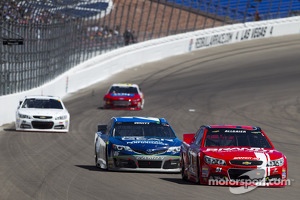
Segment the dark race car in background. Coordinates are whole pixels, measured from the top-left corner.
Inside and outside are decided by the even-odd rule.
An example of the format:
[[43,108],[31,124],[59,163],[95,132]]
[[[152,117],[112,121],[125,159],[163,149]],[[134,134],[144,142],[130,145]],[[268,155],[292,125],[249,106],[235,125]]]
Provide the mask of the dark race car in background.
[[187,133],[183,135],[183,142],[181,148],[181,156],[182,178],[188,180],[201,184],[214,185],[226,185],[239,186],[243,185],[258,186],[285,186],[287,178],[287,160],[285,155],[274,148],[270,140],[262,129],[258,127],[246,126],[224,125],[206,125],[201,127],[196,133]]
[[95,134],[94,146],[95,150],[95,160],[96,166],[102,169],[125,171],[137,171],[160,172],[164,172],[179,173],[181,169],[180,166],[180,146],[182,142],[175,134],[169,123],[163,118],[141,117],[114,117],[105,125],[99,125],[98,130]]
[[104,96],[103,101],[104,99],[104,104],[103,108],[108,109],[118,108],[119,109],[140,110],[142,110],[144,106],[144,95],[141,91],[140,87],[136,84],[124,83],[116,83],[112,85],[111,86],[108,91]]

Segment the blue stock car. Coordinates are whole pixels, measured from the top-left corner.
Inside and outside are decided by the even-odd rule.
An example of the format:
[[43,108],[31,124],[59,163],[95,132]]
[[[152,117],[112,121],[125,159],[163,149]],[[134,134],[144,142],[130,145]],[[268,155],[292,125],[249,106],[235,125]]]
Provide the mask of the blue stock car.
[[94,145],[95,149],[95,163],[98,168],[114,171],[133,171],[156,172],[161,172],[180,173],[180,148],[182,141],[178,139],[170,125],[165,118],[141,117],[112,117],[108,124],[102,125],[98,125],[98,132],[95,133]]

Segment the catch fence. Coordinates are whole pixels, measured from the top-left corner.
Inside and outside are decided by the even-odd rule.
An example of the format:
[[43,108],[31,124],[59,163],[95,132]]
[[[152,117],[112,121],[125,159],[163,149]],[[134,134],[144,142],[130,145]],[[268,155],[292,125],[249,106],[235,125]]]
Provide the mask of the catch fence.
[[225,0],[113,0],[77,0],[73,1],[65,0],[56,1],[52,0],[39,1],[29,0],[14,0],[12,4],[0,1],[0,41],[0,96],[25,91],[42,85],[52,80],[61,74],[84,61],[96,56],[124,46],[153,39],[181,33],[237,23],[242,23],[257,20],[264,20],[287,17],[299,14],[300,6],[299,0]]

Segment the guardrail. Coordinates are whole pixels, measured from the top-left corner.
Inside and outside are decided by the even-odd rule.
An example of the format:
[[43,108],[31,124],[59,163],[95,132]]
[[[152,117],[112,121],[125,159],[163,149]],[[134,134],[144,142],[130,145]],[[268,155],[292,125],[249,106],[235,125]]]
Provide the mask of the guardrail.
[[151,40],[117,49],[107,53],[95,57],[69,70],[50,82],[40,87],[23,92],[4,96],[0,96],[0,111],[1,115],[0,122],[0,126],[6,123],[12,123],[15,119],[15,113],[19,100],[28,95],[51,95],[65,97],[82,88],[87,87],[125,69],[137,66],[141,64],[159,60],[165,58],[182,54],[215,46],[223,45],[263,38],[273,37],[294,34],[300,34],[300,17],[291,17],[282,19],[231,25],[192,32]]

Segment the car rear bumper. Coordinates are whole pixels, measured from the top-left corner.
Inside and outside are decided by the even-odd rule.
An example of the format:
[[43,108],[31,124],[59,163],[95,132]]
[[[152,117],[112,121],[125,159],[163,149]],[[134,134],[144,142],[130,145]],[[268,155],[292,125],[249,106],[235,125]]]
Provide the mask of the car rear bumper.
[[104,103],[104,108],[107,109],[119,109],[136,110],[141,110],[143,107],[143,103],[139,101],[137,102],[130,99],[131,100],[106,100]]

